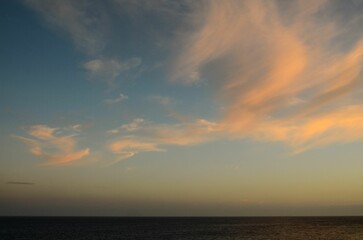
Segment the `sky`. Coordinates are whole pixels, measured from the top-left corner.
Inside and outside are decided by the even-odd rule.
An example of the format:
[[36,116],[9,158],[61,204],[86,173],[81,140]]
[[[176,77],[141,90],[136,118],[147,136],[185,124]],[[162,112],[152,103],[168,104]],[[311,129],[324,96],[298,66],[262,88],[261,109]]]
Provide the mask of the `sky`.
[[73,216],[258,216],[363,215],[363,0],[267,0],[155,0],[151,1],[119,0],[5,0],[0,2],[0,215]]

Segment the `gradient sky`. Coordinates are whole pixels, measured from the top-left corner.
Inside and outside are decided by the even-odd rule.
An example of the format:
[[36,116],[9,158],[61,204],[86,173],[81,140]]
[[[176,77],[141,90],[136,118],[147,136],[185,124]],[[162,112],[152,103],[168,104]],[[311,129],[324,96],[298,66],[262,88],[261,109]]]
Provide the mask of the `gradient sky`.
[[228,0],[137,1],[133,0],[3,0],[0,9],[0,215],[119,215],[123,216],[218,215],[363,215],[363,0],[296,0],[292,1]]

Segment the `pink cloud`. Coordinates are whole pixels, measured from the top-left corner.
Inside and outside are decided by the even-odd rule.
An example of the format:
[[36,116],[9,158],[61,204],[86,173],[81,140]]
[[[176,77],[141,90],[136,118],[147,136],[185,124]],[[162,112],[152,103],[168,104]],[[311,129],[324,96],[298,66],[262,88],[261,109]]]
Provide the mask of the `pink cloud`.
[[[352,24],[356,16],[343,22],[337,18],[329,1],[296,1],[283,5],[276,1],[205,1],[202,8],[196,8],[192,31],[184,33],[179,41],[182,46],[178,54],[176,54],[171,78],[176,82],[189,83],[200,81],[209,81],[212,89],[224,103],[224,110],[220,119],[214,121],[218,127],[218,134],[206,134],[206,138],[221,137],[243,138],[250,137],[268,141],[283,141],[297,149],[306,149],[336,142],[357,140],[363,138],[363,133],[357,131],[357,122],[361,117],[361,109],[356,107],[356,103],[349,102],[349,96],[361,88],[363,57],[363,39],[349,39],[349,31],[355,31]],[[344,48],[339,47],[338,36],[346,40]],[[291,99],[299,99],[299,104],[291,104]],[[355,116],[350,121],[348,116]],[[325,13],[325,19],[320,16]],[[348,29],[344,24],[350,24]]]
[[[77,134],[65,135],[61,133],[63,131],[59,128],[51,128],[45,125],[33,125],[28,132],[31,137],[13,136],[17,139],[25,144],[29,147],[29,151],[35,156],[39,157],[47,161],[44,163],[47,165],[51,165],[68,164],[81,159],[88,155],[91,149],[87,148],[80,150],[76,150],[77,141],[76,138]],[[68,129],[72,130],[73,128]]]

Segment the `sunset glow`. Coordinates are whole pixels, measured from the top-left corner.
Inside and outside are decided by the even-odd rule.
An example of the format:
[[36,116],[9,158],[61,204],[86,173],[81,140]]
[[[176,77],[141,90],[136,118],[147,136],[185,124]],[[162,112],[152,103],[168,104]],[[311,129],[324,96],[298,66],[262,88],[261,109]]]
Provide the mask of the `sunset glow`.
[[178,1],[90,0],[18,0],[1,2],[1,36],[0,111],[1,115],[0,156],[0,215],[98,215],[147,216],[193,215],[363,215],[363,1],[357,0],[270,0],[186,0]]

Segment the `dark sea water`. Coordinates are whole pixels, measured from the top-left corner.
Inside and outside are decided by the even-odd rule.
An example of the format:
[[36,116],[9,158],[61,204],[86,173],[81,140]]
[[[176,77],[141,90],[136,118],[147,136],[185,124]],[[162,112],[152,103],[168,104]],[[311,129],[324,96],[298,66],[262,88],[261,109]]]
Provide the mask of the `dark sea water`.
[[96,217],[2,217],[0,220],[0,240],[15,239],[32,239],[63,240],[80,239],[84,240],[113,239],[150,239],[161,240],[165,239],[196,240],[216,240],[247,239],[253,240],[278,239],[292,239],[296,240],[323,239],[330,239],[334,240],[347,239],[363,239],[363,217],[257,217],[235,217],[227,218],[223,217],[209,218],[136,218]]

